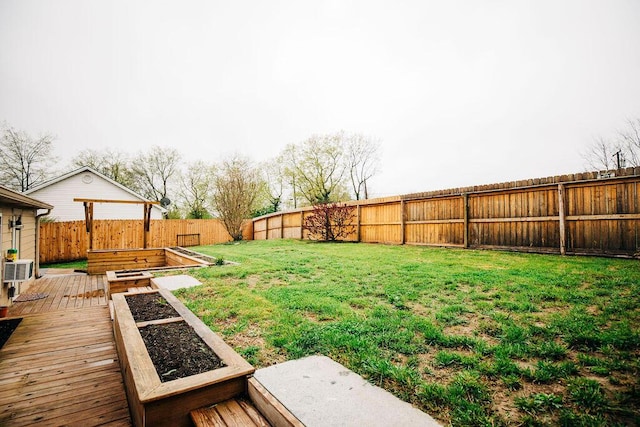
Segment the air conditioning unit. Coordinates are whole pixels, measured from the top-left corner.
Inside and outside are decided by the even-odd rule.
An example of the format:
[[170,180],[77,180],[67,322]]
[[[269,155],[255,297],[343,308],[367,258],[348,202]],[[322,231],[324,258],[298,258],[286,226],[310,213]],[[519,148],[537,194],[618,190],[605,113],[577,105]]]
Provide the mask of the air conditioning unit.
[[24,259],[22,260],[18,260],[14,262],[6,262],[4,265],[4,282],[17,282],[26,281],[32,278],[34,271],[34,260],[29,260]]

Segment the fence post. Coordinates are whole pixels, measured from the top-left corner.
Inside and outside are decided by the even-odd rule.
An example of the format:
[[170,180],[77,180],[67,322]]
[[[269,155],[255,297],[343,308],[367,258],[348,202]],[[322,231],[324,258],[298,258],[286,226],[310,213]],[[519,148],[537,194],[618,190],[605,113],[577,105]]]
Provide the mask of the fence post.
[[300,212],[300,223],[301,221],[300,230],[300,239],[303,240],[304,238],[304,212],[302,209]]
[[401,244],[405,244],[406,241],[405,236],[406,225],[405,212],[405,202],[403,198],[400,203],[401,211]]
[[468,193],[462,193],[463,203],[463,244],[464,248],[469,248],[469,220],[468,197]]
[[566,254],[566,222],[565,199],[565,195],[564,186],[561,182],[558,186],[558,202],[559,216],[560,252],[561,256]]
[[361,240],[361,207],[360,203],[358,203],[357,208],[357,242],[360,242]]
[[280,239],[283,239],[284,237],[284,214],[281,214],[280,216],[281,220],[280,233]]

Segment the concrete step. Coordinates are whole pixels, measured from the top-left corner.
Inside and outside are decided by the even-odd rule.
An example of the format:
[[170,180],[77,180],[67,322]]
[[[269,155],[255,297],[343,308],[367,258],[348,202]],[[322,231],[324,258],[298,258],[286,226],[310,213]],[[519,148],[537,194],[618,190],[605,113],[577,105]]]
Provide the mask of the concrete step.
[[365,379],[329,358],[324,356],[312,356],[301,359],[287,362],[257,370],[254,374],[254,378],[307,427],[322,426],[368,426],[373,427],[406,426],[440,426],[432,417],[384,390],[369,383]]

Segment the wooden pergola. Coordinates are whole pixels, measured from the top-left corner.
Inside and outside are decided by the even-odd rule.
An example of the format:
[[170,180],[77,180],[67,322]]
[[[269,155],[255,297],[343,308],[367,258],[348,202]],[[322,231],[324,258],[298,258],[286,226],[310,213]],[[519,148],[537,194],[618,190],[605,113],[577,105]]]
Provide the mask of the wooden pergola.
[[152,206],[160,204],[158,201],[143,201],[121,200],[93,199],[73,198],[74,202],[82,202],[84,206],[86,227],[86,230],[89,234],[89,250],[93,250],[93,233],[94,203],[108,203],[131,204],[140,204],[144,205],[143,220],[144,227],[143,228],[143,234],[144,248],[147,248],[148,244],[148,234],[150,230],[151,214]]

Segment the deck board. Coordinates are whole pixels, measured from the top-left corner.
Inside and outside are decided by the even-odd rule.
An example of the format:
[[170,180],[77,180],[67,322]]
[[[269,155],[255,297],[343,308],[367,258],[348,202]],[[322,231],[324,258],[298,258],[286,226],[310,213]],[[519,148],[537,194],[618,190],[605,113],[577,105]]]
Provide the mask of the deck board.
[[78,308],[105,306],[107,303],[105,293],[105,281],[104,276],[89,276],[82,274],[69,274],[67,275],[58,275],[46,276],[38,280],[29,287],[27,293],[38,293],[47,294],[47,298],[24,302],[14,302],[9,311],[9,316],[21,316],[39,313]]
[[270,427],[271,425],[256,409],[251,403],[245,399],[240,398],[238,399],[231,399],[209,407],[204,407],[191,411],[191,418],[196,427],[220,427],[239,426],[248,427],[252,426],[257,427]]
[[103,284],[100,279],[94,281],[88,276],[71,275],[39,279],[28,292],[49,293],[46,299],[13,304],[8,315],[23,317],[22,321],[0,352],[0,426],[50,425],[117,426],[132,426],[114,341],[108,305],[105,298],[100,298],[97,292]]

